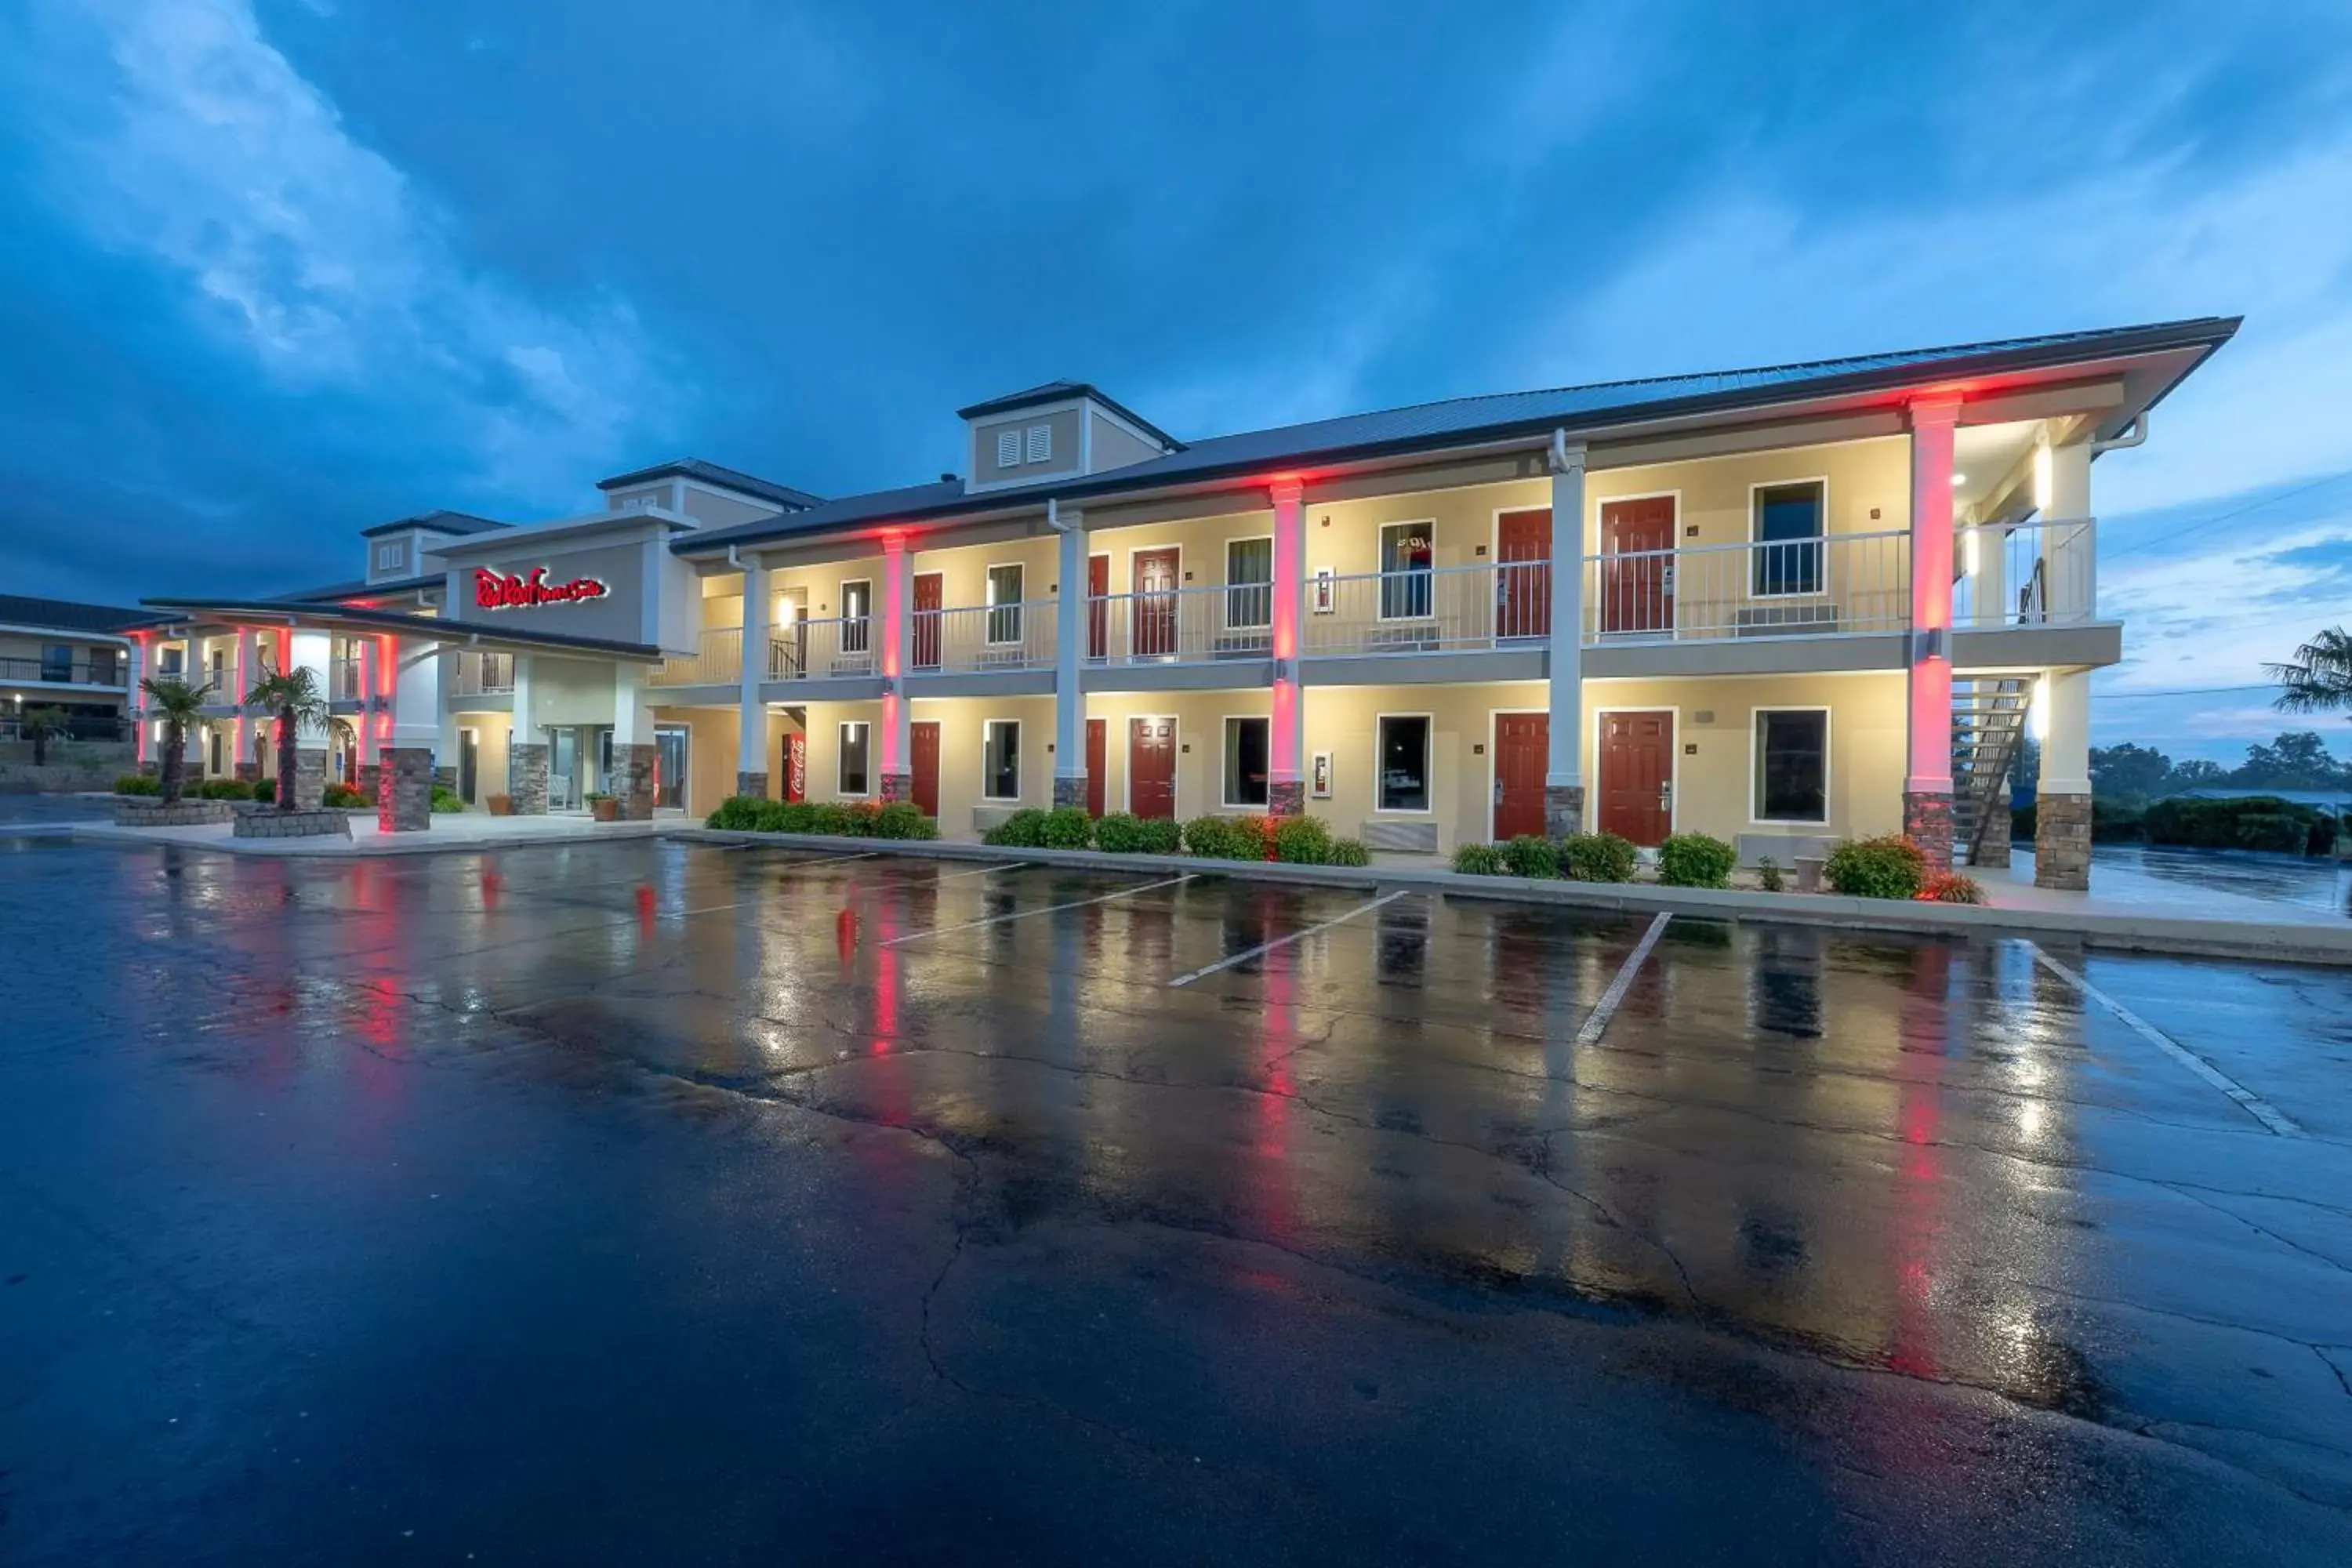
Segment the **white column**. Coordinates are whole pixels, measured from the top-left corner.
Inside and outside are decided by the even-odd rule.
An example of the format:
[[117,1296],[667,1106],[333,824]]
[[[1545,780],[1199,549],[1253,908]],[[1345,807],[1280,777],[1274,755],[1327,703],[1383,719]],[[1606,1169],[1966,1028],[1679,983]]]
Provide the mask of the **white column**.
[[1546,784],[1546,828],[1552,837],[1582,831],[1585,816],[1585,791],[1580,775],[1580,745],[1585,727],[1581,702],[1580,648],[1583,617],[1586,447],[1559,439],[1547,458],[1551,472],[1549,576],[1548,756]]
[[1301,633],[1305,599],[1305,531],[1302,485],[1296,479],[1276,481],[1271,488],[1274,519],[1271,606],[1274,675],[1270,700],[1268,810],[1274,816],[1305,815],[1305,701],[1301,679]]
[[1086,700],[1082,684],[1086,629],[1090,610],[1087,596],[1088,542],[1080,515],[1055,509],[1054,519],[1058,534],[1055,685],[1055,755],[1054,805],[1085,806],[1088,792],[1085,741]]
[[911,660],[911,623],[910,554],[905,534],[893,532],[884,539],[883,625],[880,629],[884,683],[879,799],[886,802],[911,799],[911,717],[904,683]]
[[2090,671],[2084,668],[2046,671],[2037,696],[2043,706],[2042,744],[2038,790],[2042,795],[2090,795],[2092,786],[2088,775],[2090,714]]
[[125,663],[126,685],[125,710],[133,733],[135,762],[142,773],[150,760],[160,760],[152,746],[145,717],[141,682],[145,675],[146,649],[143,636],[132,636],[127,649]]
[[529,744],[536,742],[532,715],[532,658],[525,654],[517,654],[513,659],[511,717],[515,742]]
[[653,743],[653,715],[647,698],[645,667],[628,661],[616,661],[614,667],[614,724],[613,743],[615,748],[627,745],[649,745]]
[[245,699],[259,674],[256,632],[245,628],[237,633],[232,677],[233,689],[226,700],[237,709],[231,724],[231,754],[227,760],[232,778],[243,775],[237,771],[252,761],[248,753],[250,727],[245,710]]
[[1904,799],[1904,830],[1927,850],[1931,867],[1948,868],[1952,837],[1952,659],[1953,510],[1951,491],[1956,427],[1960,404],[1957,395],[1915,398],[1908,410],[1911,431],[1911,627],[1907,685],[1908,742]]
[[[2051,606],[2055,616],[2086,618],[2095,608],[2095,540],[2088,529],[2052,529],[2043,532],[2044,570]],[[2092,430],[2085,426],[2075,439],[2052,447],[2048,501],[2042,511],[2044,522],[2082,523],[2095,517],[2091,494]]]
[[441,743],[442,703],[440,694],[441,655],[433,644],[404,640],[395,644],[396,672],[392,682],[389,744],[396,748],[436,749]]
[[378,701],[383,692],[384,646],[388,638],[373,635],[356,638],[360,689],[363,708],[357,723],[359,735],[358,762],[362,768],[379,763],[380,731],[384,717],[378,710]]
[[739,737],[736,792],[766,796],[772,793],[766,784],[767,714],[759,689],[766,672],[769,617],[772,595],[769,569],[756,561],[745,561],[742,570],[742,604],[740,658]]

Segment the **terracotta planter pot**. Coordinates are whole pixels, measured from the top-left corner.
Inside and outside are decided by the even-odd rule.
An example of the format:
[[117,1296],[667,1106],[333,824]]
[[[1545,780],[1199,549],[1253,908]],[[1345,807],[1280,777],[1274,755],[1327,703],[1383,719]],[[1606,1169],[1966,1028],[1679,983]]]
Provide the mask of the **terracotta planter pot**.
[[511,815],[511,796],[504,794],[491,794],[485,798],[486,808],[490,815],[501,816]]
[[594,820],[601,823],[616,822],[619,818],[619,804],[617,800],[606,799],[590,803],[592,814]]

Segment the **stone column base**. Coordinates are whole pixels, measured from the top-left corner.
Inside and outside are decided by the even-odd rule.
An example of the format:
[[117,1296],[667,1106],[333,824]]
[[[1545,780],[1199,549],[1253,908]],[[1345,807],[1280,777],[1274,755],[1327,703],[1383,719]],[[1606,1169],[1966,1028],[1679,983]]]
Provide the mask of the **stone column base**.
[[1903,830],[1925,854],[1930,874],[1951,869],[1954,837],[1953,795],[1948,792],[1905,792],[1903,798]]
[[139,771],[142,776],[153,777],[160,776],[161,767],[160,759],[150,758],[140,763]]
[[912,774],[906,773],[884,773],[880,778],[879,800],[883,805],[912,801]]
[[295,809],[320,809],[323,804],[323,792],[327,777],[329,755],[325,749],[298,748],[295,754],[295,777],[292,784],[293,795],[292,805]]
[[1268,815],[1275,817],[1292,817],[1305,816],[1306,784],[1304,780],[1271,780],[1268,784]]
[[377,800],[377,818],[380,831],[388,833],[426,830],[431,826],[432,752],[429,748],[388,747],[382,750]]
[[1075,777],[1056,776],[1054,781],[1053,803],[1055,808],[1074,807],[1084,808],[1088,805],[1087,776],[1081,774]]
[[436,767],[432,769],[432,781],[436,786],[456,794],[458,782],[457,770],[455,765]]
[[2011,864],[2012,835],[2011,805],[2008,791],[2005,787],[1989,809],[1990,813],[1971,863],[1982,867],[2007,868]]
[[509,754],[511,772],[510,813],[519,816],[548,814],[551,747],[546,742],[517,742],[510,744]]
[[619,821],[649,821],[653,816],[658,751],[654,744],[616,744],[612,747],[612,776],[606,781],[607,790],[616,803]]
[[1545,788],[1545,816],[1547,837],[1558,838],[1582,832],[1586,802],[1586,788],[1580,784],[1556,785],[1548,784]]
[[2086,794],[2040,794],[2036,805],[2035,886],[2056,890],[2087,891],[2089,888],[2092,848],[2092,797]]
[[736,775],[735,793],[738,796],[762,799],[768,797],[769,775],[765,771],[739,771]]
[[362,763],[357,769],[357,787],[365,798],[373,801],[378,797],[382,766],[381,763]]

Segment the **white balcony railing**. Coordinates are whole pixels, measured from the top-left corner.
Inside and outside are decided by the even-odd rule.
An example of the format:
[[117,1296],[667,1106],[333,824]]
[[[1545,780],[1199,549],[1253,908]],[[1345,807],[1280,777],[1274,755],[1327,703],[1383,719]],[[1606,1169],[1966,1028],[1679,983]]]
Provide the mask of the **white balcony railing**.
[[1270,584],[1248,584],[1095,596],[1088,600],[1084,655],[1090,663],[1114,665],[1201,663],[1227,659],[1266,658],[1272,653],[1272,592]]
[[2096,616],[2095,527],[2094,519],[2038,521],[2021,524],[1990,524],[1960,529],[1956,537],[1954,619],[1956,626],[1983,628],[2083,622]]
[[1584,642],[1588,643],[1898,632],[1910,627],[1909,537],[1906,531],[1825,535],[1803,540],[1609,553],[1585,558]]
[[457,697],[510,694],[514,689],[514,656],[507,653],[488,652],[460,652],[454,657],[450,672],[450,696]]
[[1550,625],[1550,567],[1545,561],[1356,574],[1311,580],[1307,585],[1307,611],[1303,622],[1303,653],[1310,658],[1475,650],[1527,645],[1548,637]]
[[326,672],[329,700],[335,701],[356,701],[363,697],[361,660],[351,655],[331,656]]
[[1052,668],[1055,662],[1057,604],[1045,599],[992,605],[917,611],[912,616],[909,671],[913,674],[972,672]]
[[698,650],[692,655],[671,655],[651,674],[649,684],[659,687],[707,685],[736,685],[740,681],[742,668],[742,636],[740,627],[707,628],[698,635]]
[[883,625],[876,616],[798,620],[770,633],[767,678],[773,680],[869,676],[880,673],[879,650]]

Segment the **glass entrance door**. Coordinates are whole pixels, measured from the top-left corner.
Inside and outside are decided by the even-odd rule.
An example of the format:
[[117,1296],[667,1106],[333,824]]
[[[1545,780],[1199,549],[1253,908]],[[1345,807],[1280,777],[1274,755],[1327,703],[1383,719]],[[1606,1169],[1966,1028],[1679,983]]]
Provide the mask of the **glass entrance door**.
[[581,753],[578,729],[572,727],[551,727],[548,731],[550,743],[549,810],[576,810],[582,806]]
[[654,804],[656,809],[684,809],[688,796],[689,731],[686,726],[656,725],[656,764]]

